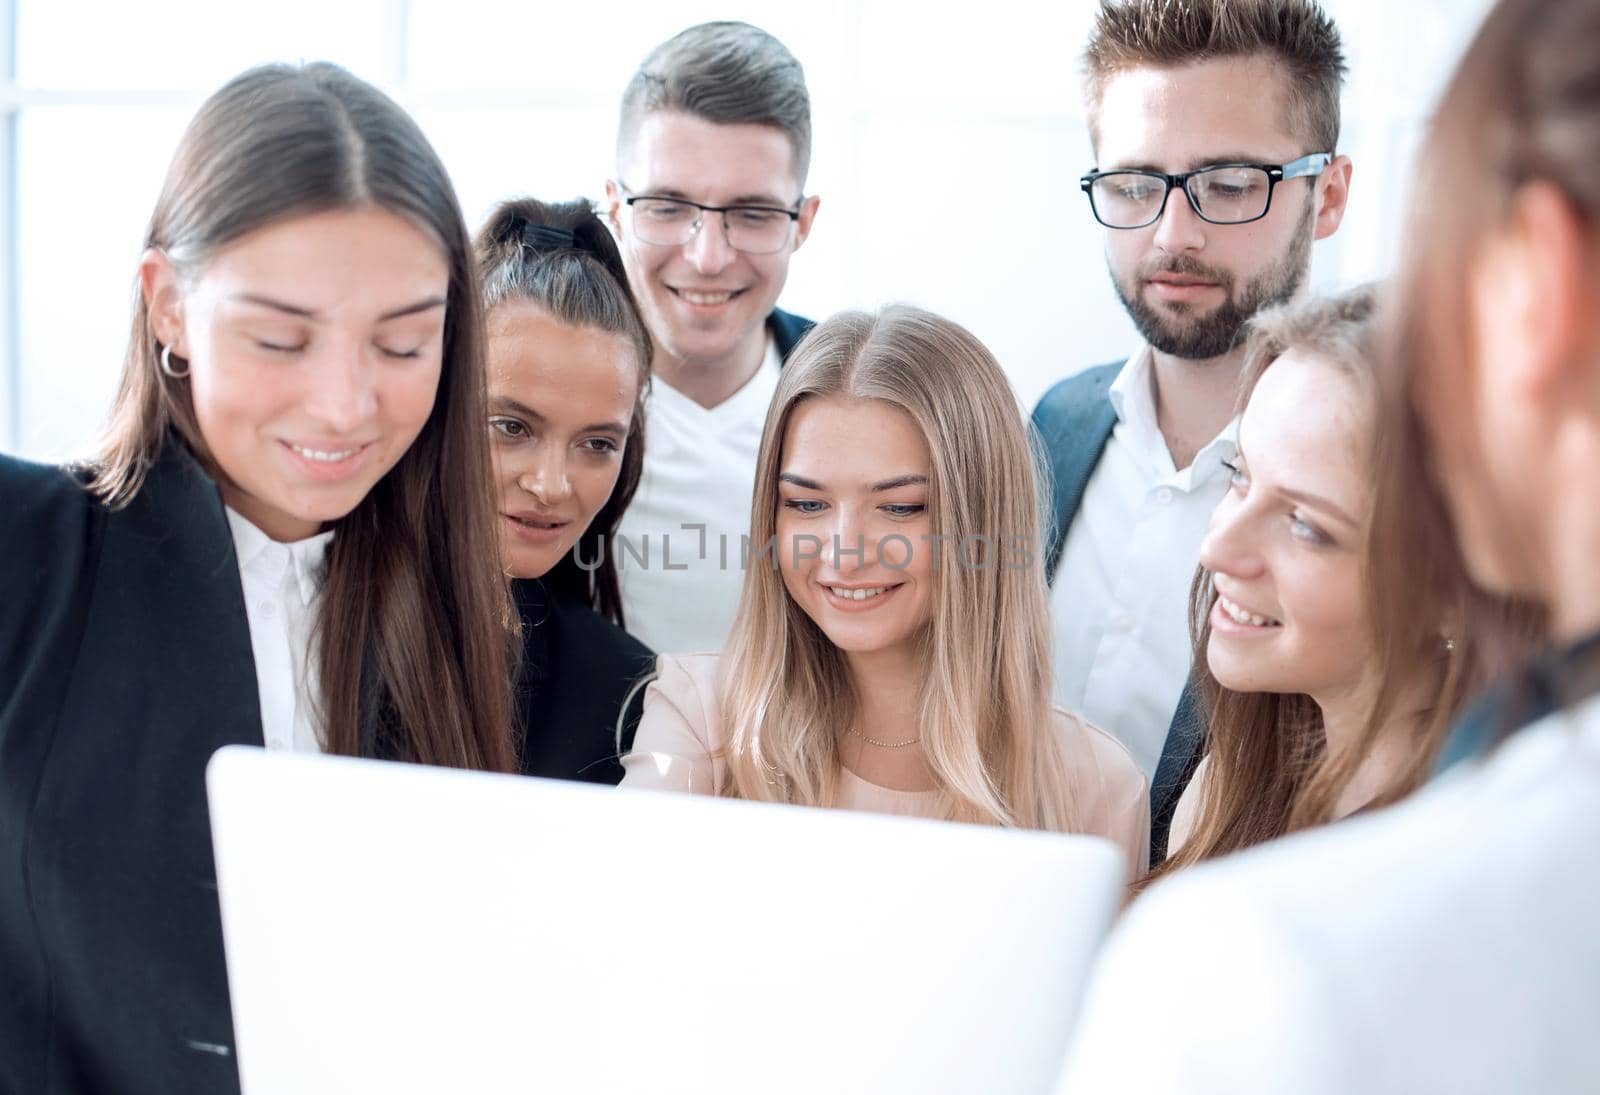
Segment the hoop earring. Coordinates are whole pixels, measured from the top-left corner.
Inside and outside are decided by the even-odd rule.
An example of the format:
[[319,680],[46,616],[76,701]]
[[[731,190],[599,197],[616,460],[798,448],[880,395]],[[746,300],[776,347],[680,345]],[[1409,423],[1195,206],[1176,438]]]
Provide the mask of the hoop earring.
[[159,364],[161,371],[171,378],[176,379],[183,379],[189,375],[189,368],[188,363],[184,361],[184,368],[180,371],[173,368],[171,354],[172,348],[170,343],[162,347],[159,358]]

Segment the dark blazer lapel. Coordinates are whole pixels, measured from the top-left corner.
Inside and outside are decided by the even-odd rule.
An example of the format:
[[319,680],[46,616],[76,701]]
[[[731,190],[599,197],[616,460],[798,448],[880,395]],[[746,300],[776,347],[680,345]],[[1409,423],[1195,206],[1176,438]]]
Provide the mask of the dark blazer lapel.
[[1053,581],[1067,531],[1077,513],[1088,482],[1115,427],[1116,416],[1108,395],[1109,388],[1123,364],[1119,362],[1095,367],[1057,384],[1042,398],[1033,413],[1033,422],[1045,447],[1050,475],[1052,526],[1046,530],[1046,577]]
[[170,444],[126,509],[108,514],[84,632],[37,799],[33,848],[36,912],[66,944],[54,956],[53,977],[62,1000],[102,1000],[104,1006],[79,1016],[59,1016],[92,1057],[138,1065],[155,1087],[181,1076],[194,1080],[165,1090],[229,1090],[236,1082],[204,778],[208,758],[222,744],[263,742],[250,637],[232,539],[216,486],[181,445]]
[[[185,756],[202,744],[213,750],[229,743],[263,744],[259,700],[248,622],[232,536],[216,485],[183,446],[169,443],[140,493],[126,509],[108,516],[80,672],[93,666],[106,701],[116,696],[120,721],[131,721],[148,706],[152,715],[179,716],[198,732],[180,745]],[[177,738],[150,724],[149,749],[180,748]],[[103,664],[92,656],[100,644],[108,648]]]
[[786,362],[793,350],[803,338],[815,325],[812,320],[775,308],[766,321],[773,335],[779,355],[780,363]]
[[1192,679],[1187,682],[1171,721],[1160,759],[1150,787],[1150,801],[1152,817],[1151,836],[1151,867],[1158,865],[1167,855],[1170,829],[1178,802],[1192,777],[1201,757],[1207,728],[1207,718],[1198,689]]

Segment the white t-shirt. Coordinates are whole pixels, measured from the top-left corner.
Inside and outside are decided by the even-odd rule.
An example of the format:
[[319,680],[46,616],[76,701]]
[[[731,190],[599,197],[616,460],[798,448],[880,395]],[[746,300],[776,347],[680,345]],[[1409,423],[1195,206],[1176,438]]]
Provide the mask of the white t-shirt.
[[1061,1095],[1128,1093],[1367,1095],[1600,1092],[1600,736],[1600,697],[1521,731],[1487,761],[1466,766],[1398,806],[1273,843],[1181,873],[1137,900],[1102,956],[1076,1032]]
[[235,546],[248,621],[257,682],[265,747],[300,752],[321,752],[323,747],[314,701],[317,694],[316,668],[311,657],[311,634],[325,553],[334,533],[328,531],[294,543],[278,543],[230,507],[225,509]]
[[659,653],[720,650],[733,620],[742,588],[742,537],[748,536],[756,460],[768,409],[779,379],[780,361],[775,343],[769,336],[766,355],[751,380],[716,407],[705,408],[656,377],[646,406],[646,458],[639,487],[618,528],[616,558],[628,631]]
[[1213,511],[1226,492],[1231,473],[1222,465],[1236,454],[1236,420],[1200,451],[1188,468],[1176,470],[1156,418],[1151,350],[1143,345],[1128,360],[1110,387],[1109,397],[1118,420],[1084,492],[1081,506],[1067,533],[1051,591],[1055,702],[1114,735],[1126,745],[1148,778],[1154,777],[1172,718],[1189,673],[1191,651],[1187,607],[1200,544]]

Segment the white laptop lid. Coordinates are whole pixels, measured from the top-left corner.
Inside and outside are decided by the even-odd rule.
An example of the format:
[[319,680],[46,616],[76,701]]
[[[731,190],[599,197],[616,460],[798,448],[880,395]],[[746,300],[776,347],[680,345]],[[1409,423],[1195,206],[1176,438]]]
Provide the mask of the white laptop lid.
[[1004,1095],[1047,1091],[1060,1066],[1081,986],[1120,896],[1122,859],[1107,841],[899,818],[228,747],[213,757],[207,776],[239,1067],[245,1095],[595,1093]]

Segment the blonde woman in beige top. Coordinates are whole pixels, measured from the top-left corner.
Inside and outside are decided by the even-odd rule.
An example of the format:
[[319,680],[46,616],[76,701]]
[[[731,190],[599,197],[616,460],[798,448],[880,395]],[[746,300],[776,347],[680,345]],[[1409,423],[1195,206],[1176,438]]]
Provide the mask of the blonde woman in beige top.
[[925,311],[897,305],[874,315],[845,312],[820,325],[790,357],[769,410],[758,461],[749,543],[729,556],[746,570],[740,609],[723,654],[662,657],[625,770],[624,787],[659,787],[756,800],[847,808],[1103,836],[1120,846],[1136,878],[1148,857],[1148,799],[1145,779],[1127,751],[1109,736],[1050,704],[1049,625],[1037,522],[1035,466],[1016,399],[994,357],[966,330]]

